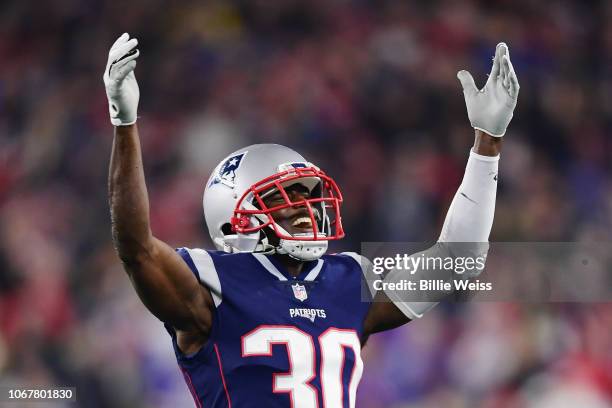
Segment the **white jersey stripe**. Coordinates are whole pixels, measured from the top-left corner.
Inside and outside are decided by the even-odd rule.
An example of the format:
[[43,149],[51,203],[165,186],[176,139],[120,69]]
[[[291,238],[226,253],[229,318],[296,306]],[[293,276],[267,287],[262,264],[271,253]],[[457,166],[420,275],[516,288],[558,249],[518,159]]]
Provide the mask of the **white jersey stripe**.
[[317,263],[313,269],[308,273],[304,279],[304,281],[312,281],[316,279],[322,269],[324,261],[320,258]]
[[267,271],[276,277],[281,281],[286,281],[287,279],[271,262],[265,255],[257,253],[253,253],[252,255],[254,256]]
[[198,271],[200,278],[200,282],[209,288],[211,294],[216,308],[218,307],[222,300],[222,294],[220,280],[213,261],[209,253],[202,249],[186,249]]

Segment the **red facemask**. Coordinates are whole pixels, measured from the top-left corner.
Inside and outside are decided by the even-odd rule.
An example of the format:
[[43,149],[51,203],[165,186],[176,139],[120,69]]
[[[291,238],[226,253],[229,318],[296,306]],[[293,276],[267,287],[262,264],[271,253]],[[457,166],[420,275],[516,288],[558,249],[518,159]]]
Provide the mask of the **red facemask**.
[[[256,183],[246,190],[237,202],[231,222],[232,230],[238,233],[249,234],[259,231],[269,226],[280,239],[307,241],[336,240],[345,237],[341,221],[340,206],[343,200],[342,195],[335,181],[315,166],[310,165],[309,167],[297,167],[290,166],[285,170],[268,177]],[[287,208],[306,208],[312,227],[312,234],[293,236],[283,231],[274,220],[272,213]],[[291,200],[284,187],[294,184],[305,178],[311,180],[315,178],[319,180],[318,187],[312,190],[320,190],[316,197],[303,198],[298,201]],[[268,207],[264,202],[264,197],[271,192],[279,191],[284,200],[284,204]],[[317,211],[321,216],[316,216]],[[257,221],[253,220],[254,216]]]

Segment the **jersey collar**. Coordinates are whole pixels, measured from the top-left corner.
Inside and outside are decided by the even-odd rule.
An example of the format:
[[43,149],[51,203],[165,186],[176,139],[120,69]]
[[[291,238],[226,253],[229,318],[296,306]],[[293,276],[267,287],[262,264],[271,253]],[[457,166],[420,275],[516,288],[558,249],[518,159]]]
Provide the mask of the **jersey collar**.
[[284,267],[272,256],[267,256],[263,254],[255,253],[252,254],[259,263],[271,274],[281,281],[296,280],[309,281],[313,281],[317,278],[321,271],[324,263],[323,259],[319,259],[316,261],[306,262],[302,271],[298,276],[294,277],[290,276]]

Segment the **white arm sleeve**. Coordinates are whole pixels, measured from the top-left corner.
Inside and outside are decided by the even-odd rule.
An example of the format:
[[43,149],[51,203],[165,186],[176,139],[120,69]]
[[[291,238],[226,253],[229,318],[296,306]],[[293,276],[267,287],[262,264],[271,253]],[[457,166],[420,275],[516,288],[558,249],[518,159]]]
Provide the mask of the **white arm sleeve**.
[[[423,252],[427,256],[459,256],[453,252],[453,246],[442,244],[451,242],[460,243],[476,243],[470,250],[472,256],[486,253],[488,249],[488,241],[493,221],[496,196],[499,155],[494,157],[480,155],[470,150],[470,154],[462,182],[448,210],[440,236],[436,245]],[[434,307],[438,302],[425,301],[419,302],[410,302],[402,301],[401,296],[397,291],[384,290],[388,297],[405,315],[412,319],[422,317],[424,313]],[[406,271],[394,270],[389,273],[385,280],[389,282],[398,282],[406,277]],[[418,271],[410,279],[418,278],[419,272],[427,273],[429,279],[438,277],[432,275],[432,271]],[[433,271],[433,273],[442,273],[442,271]],[[449,276],[438,276],[443,279]],[[412,256],[420,256],[422,252]],[[479,254],[474,254],[474,250]]]
[[470,154],[462,182],[450,205],[438,242],[488,242],[494,216],[497,182],[499,155],[494,157],[480,155],[470,150]]

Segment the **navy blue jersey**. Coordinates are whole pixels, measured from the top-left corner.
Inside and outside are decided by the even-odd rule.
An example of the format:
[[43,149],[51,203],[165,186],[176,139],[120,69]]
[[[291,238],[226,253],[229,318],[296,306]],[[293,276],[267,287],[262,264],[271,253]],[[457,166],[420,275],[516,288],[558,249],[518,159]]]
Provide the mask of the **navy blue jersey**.
[[363,322],[370,305],[369,301],[362,301],[362,270],[359,263],[360,257],[353,253],[324,256],[319,260],[306,263],[303,272],[293,279],[272,256],[247,253],[230,254],[222,252],[182,248],[178,251],[202,284],[209,288],[215,304],[215,308],[209,340],[196,354],[186,356],[178,349],[174,329],[165,325],[172,337],[177,360],[198,407],[296,407],[300,408],[321,407],[354,407],[356,390],[362,374],[363,365],[360,355],[360,340],[363,334]]

